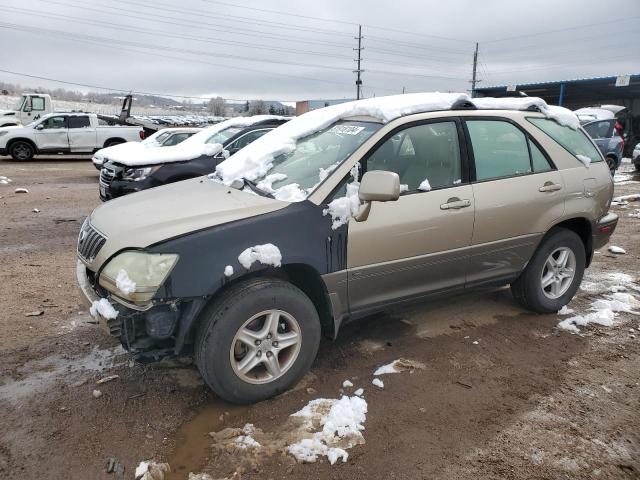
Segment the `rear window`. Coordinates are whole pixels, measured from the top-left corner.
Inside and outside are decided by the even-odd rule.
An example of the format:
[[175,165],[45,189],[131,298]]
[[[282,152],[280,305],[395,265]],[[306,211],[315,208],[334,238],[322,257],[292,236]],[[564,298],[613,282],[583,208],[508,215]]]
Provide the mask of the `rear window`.
[[526,119],[545,133],[573,155],[582,155],[591,159],[591,162],[599,162],[603,160],[598,150],[586,134],[581,130],[575,130],[569,127],[561,125],[554,121],[544,118],[530,118]]

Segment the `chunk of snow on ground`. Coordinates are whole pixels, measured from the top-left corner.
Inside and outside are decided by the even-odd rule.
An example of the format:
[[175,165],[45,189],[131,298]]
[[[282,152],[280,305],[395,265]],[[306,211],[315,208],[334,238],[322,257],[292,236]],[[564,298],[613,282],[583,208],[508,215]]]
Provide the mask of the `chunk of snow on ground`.
[[14,191],[14,193],[29,193],[29,190],[25,188],[16,188]]
[[164,474],[171,471],[169,464],[165,463],[158,463],[151,461],[142,461],[136,468],[134,476],[135,480],[162,480],[166,477]]
[[616,316],[618,312],[624,312],[638,314],[632,310],[640,306],[640,302],[631,295],[627,293],[617,292],[607,296],[605,298],[596,300],[592,303],[590,308],[591,312],[584,315],[579,315],[565,319],[558,324],[558,328],[569,331],[573,333],[579,333],[579,327],[593,323],[608,327],[613,325]]
[[359,389],[355,390],[354,394],[357,396],[362,396],[364,393],[364,389],[362,388],[357,388]]
[[224,275],[227,277],[229,277],[233,275],[234,274],[234,270],[232,266],[231,265],[227,265],[224,270]]
[[431,189],[430,183],[429,183],[428,179],[425,178],[420,184],[418,187],[418,190],[425,191],[430,191]]
[[478,345],[479,343],[479,341],[475,340],[477,341],[473,341],[472,344],[474,345]]
[[6,185],[8,184],[13,181],[9,178],[5,176],[0,176],[0,184],[2,185]]
[[640,210],[636,210],[633,212],[628,214],[628,216],[634,218],[639,218],[640,220]]
[[618,254],[626,254],[626,251],[622,248],[618,246],[612,246],[614,245],[610,246],[609,245],[608,249],[611,253]]
[[124,295],[129,295],[135,292],[136,288],[136,283],[129,277],[125,269],[120,269],[117,275],[116,280],[116,286]]
[[561,316],[569,315],[575,312],[574,311],[574,310],[569,308],[565,305],[556,313],[559,315],[563,315]]
[[575,154],[576,158],[582,162],[585,166],[585,167],[589,167],[592,161],[591,158],[580,154]]
[[302,419],[304,427],[310,431],[320,428],[321,429],[313,433],[311,438],[305,438],[288,446],[286,450],[298,460],[304,462],[315,462],[319,456],[326,456],[332,465],[339,459],[346,463],[348,456],[346,449],[365,442],[361,432],[364,428],[367,410],[367,402],[359,396],[343,396],[339,400],[331,399],[317,399],[311,401],[299,411],[291,415]]
[[104,298],[99,300],[93,301],[89,311],[89,312],[95,319],[99,315],[106,319],[114,319],[118,316],[118,311],[114,308],[108,300]]
[[235,442],[238,447],[243,449],[250,448],[261,448],[261,445],[254,439],[249,435],[240,435],[242,436],[236,437]]
[[640,200],[640,193],[638,194],[632,194],[628,195],[620,196],[613,198],[612,202],[623,203]]
[[264,265],[271,265],[275,267],[280,267],[281,265],[282,256],[278,247],[272,244],[265,244],[263,245],[257,245],[246,249],[237,257],[240,263],[245,269],[250,269],[252,264],[257,261]]
[[34,213],[40,213],[40,210],[37,208],[33,208],[32,211]]
[[419,369],[423,369],[426,367],[423,363],[411,360],[400,358],[388,364],[382,366],[375,370],[373,375],[377,376],[385,374],[397,373],[402,372],[408,370]]
[[342,385],[344,389],[345,388],[353,387],[353,383],[349,380],[345,380]]
[[382,389],[384,388],[384,384],[382,380],[381,379],[376,377],[372,380],[372,384]]

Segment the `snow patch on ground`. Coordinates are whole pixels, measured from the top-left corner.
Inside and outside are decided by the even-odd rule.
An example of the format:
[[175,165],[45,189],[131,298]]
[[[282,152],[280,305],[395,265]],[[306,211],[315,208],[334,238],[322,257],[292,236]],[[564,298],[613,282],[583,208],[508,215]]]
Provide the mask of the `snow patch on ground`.
[[345,388],[353,387],[353,383],[348,379],[344,381],[342,385],[344,389]]
[[594,323],[603,326],[609,327],[614,325],[617,316],[619,312],[625,312],[640,315],[632,309],[640,307],[640,302],[632,295],[628,293],[619,292],[615,292],[603,298],[598,299],[591,303],[590,308],[591,312],[583,315],[577,315],[563,320],[558,324],[558,328],[573,333],[580,333],[579,327]]
[[6,185],[8,184],[13,181],[9,178],[5,176],[0,176],[0,185]]
[[299,461],[306,462],[315,462],[319,456],[325,456],[333,466],[339,458],[345,463],[348,458],[347,449],[366,442],[361,432],[364,428],[367,410],[367,403],[363,398],[356,396],[344,396],[339,399],[317,399],[310,402],[302,409],[291,416],[303,419],[303,429],[310,431],[320,429],[312,434],[311,438],[306,438],[288,446],[287,451]]
[[382,389],[384,388],[384,384],[382,380],[379,378],[377,377],[372,380],[372,384]]
[[130,279],[125,269],[121,269],[118,273],[116,279],[116,286],[124,295],[129,295],[135,292],[136,288],[136,283]]
[[610,246],[609,245],[608,249],[611,253],[618,254],[626,254],[626,250],[618,246],[612,246],[614,245]]
[[380,367],[375,370],[373,375],[376,376],[386,374],[398,373],[409,370],[422,369],[426,368],[423,363],[411,360],[400,358],[388,364],[384,365]]
[[141,461],[136,468],[134,475],[135,480],[162,480],[166,477],[164,474],[171,471],[169,464],[165,463],[158,463],[151,461]]
[[118,316],[118,312],[105,297],[99,300],[93,301],[91,306],[89,312],[94,318],[98,318],[99,315],[106,319],[114,319]]
[[247,248],[238,256],[238,260],[242,266],[247,269],[250,269],[252,264],[257,261],[264,265],[271,265],[275,267],[280,267],[281,265],[282,256],[280,251],[277,246],[270,244],[258,245]]

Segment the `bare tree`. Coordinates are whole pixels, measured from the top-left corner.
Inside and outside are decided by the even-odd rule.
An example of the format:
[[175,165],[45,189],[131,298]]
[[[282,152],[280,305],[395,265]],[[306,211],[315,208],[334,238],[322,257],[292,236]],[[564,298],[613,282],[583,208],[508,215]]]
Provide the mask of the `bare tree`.
[[217,116],[223,116],[225,113],[225,102],[224,98],[218,96],[210,99],[207,106],[208,110],[212,115]]
[[266,114],[268,110],[266,105],[264,101],[260,100],[255,100],[257,101],[251,101],[249,105],[249,114],[251,115],[255,115]]

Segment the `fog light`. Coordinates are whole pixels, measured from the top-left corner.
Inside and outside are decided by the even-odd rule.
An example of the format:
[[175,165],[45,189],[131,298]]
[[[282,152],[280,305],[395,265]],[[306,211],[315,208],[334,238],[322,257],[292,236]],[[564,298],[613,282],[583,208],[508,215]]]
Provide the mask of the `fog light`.
[[168,306],[160,306],[153,309],[146,313],[145,320],[145,325],[147,333],[149,336],[155,339],[166,339],[172,336],[175,329],[179,315],[179,312]]

